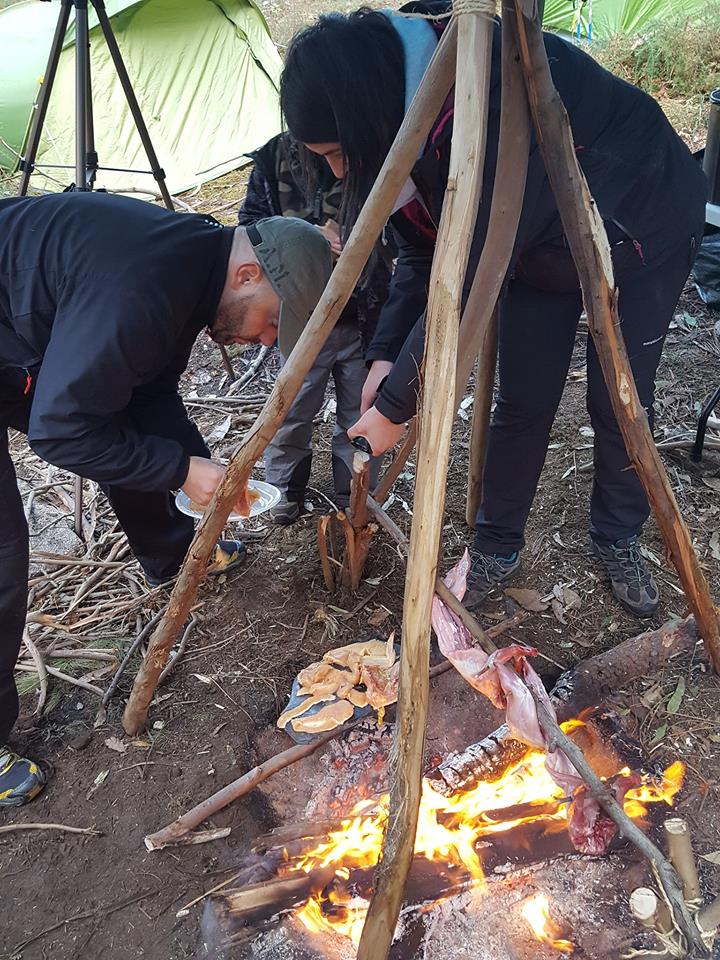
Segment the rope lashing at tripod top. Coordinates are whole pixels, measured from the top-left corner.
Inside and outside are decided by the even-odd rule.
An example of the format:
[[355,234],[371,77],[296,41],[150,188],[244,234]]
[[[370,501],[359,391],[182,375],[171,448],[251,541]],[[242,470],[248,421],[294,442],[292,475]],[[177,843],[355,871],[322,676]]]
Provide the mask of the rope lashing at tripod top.
[[493,19],[496,15],[498,6],[495,0],[454,0],[451,10],[438,14],[425,14],[414,12],[395,11],[394,16],[410,19],[420,19],[430,21],[446,20],[451,17],[457,17],[464,14],[473,14],[486,16]]

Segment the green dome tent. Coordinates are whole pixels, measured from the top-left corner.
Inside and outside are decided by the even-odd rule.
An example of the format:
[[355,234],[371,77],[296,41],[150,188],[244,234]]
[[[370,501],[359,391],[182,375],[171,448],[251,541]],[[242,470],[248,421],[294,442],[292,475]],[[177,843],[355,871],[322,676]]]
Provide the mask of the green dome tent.
[[603,40],[620,33],[633,34],[641,32],[653,22],[676,16],[690,16],[701,12],[707,5],[708,0],[593,0],[582,0],[582,5],[576,0],[546,0],[544,11],[543,24],[546,29],[567,32],[577,36],[578,16],[580,25],[580,37]]
[[[265,21],[254,0],[107,0],[106,8],[154,146],[171,192],[177,193],[237,168],[244,162],[243,153],[264,143],[281,129],[277,86],[282,65]],[[0,168],[14,171],[29,129],[32,109],[44,73],[60,4],[26,0],[0,11]],[[92,7],[90,14],[91,63],[96,146],[102,166],[147,171],[149,166]],[[38,164],[74,164],[74,27],[72,21],[66,36],[37,159]],[[156,184],[149,174],[99,171],[96,185],[112,189],[155,190]],[[74,171],[47,170],[64,185],[72,181]],[[38,172],[31,181],[38,187],[57,189]]]

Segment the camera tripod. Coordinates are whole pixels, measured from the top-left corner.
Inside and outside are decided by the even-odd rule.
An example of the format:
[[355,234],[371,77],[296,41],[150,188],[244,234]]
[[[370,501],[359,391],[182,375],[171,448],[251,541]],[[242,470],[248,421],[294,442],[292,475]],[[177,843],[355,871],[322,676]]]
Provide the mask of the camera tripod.
[[[164,204],[170,210],[176,209],[167,187],[165,173],[159,163],[105,8],[104,0],[62,0],[48,60],[25,150],[19,161],[21,176],[18,194],[23,197],[27,194],[32,173],[44,169],[75,169],[74,183],[68,187],[69,191],[93,191],[98,170],[103,169],[115,172],[133,172],[126,168],[100,167],[98,155],[95,148],[89,34],[89,4],[94,8],[101,29],[151,169],[143,172],[153,176]],[[59,164],[36,164],[37,155],[71,12],[75,8],[75,167]],[[82,538],[82,479],[78,477],[75,482],[75,533]],[[223,365],[231,381],[237,379],[225,347],[220,346]]]
[[[19,162],[21,174],[19,195],[26,195],[32,173],[43,168],[73,169],[59,164],[37,165],[37,154],[72,8],[75,12],[75,182],[69,189],[81,191],[92,190],[100,166],[95,146],[89,47],[89,3],[93,7],[151,168],[147,173],[153,175],[165,206],[173,211],[174,205],[165,181],[165,173],[159,163],[105,8],[104,0],[61,0],[61,6],[51,46],[49,57],[25,151]],[[103,169],[125,172],[124,168],[108,168]]]

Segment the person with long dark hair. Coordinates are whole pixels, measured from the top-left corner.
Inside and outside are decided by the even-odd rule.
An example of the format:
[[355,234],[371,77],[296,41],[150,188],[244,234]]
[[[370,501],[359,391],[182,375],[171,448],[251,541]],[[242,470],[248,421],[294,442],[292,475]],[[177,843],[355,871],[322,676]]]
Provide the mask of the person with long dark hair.
[[[557,36],[543,35],[553,79],[568,112],[578,157],[605,225],[612,250],[622,328],[640,397],[652,422],[654,383],[664,338],[702,236],[706,188],[702,172],[653,99],[605,70],[581,49]],[[466,603],[472,609],[519,568],[525,526],[547,451],[550,431],[565,383],[582,308],[582,293],[538,147],[533,137],[521,217],[513,255],[499,303],[499,390],[491,427],[484,480],[484,500],[478,512]],[[408,3],[399,14],[361,9],[348,15],[328,14],[296,36],[289,47],[281,84],[282,107],[291,135],[328,161],[336,176],[345,178],[340,228],[349,232],[384,160],[447,20],[448,3]],[[362,416],[348,435],[367,437],[376,455],[395,445],[416,407],[430,269],[447,179],[453,122],[453,97],[450,93],[389,219],[400,249],[389,295],[368,353],[370,368],[363,392]],[[652,616],[659,603],[658,589],[640,551],[638,538],[649,513],[647,497],[626,453],[592,341],[589,337],[587,406],[594,431],[594,479],[591,503],[591,535],[594,551],[608,572],[615,597],[637,617]],[[496,20],[493,39],[487,149],[481,202],[473,239],[465,288],[471,284],[485,239],[497,159],[500,95],[500,23]]]

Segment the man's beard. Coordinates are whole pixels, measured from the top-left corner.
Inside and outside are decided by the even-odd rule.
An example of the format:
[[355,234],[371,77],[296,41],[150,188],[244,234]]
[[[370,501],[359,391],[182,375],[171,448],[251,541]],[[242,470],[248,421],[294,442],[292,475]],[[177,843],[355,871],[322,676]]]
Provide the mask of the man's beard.
[[238,339],[243,339],[243,330],[249,306],[245,300],[240,300],[229,306],[219,305],[215,318],[209,328],[211,338],[214,342],[226,346],[232,344]]

